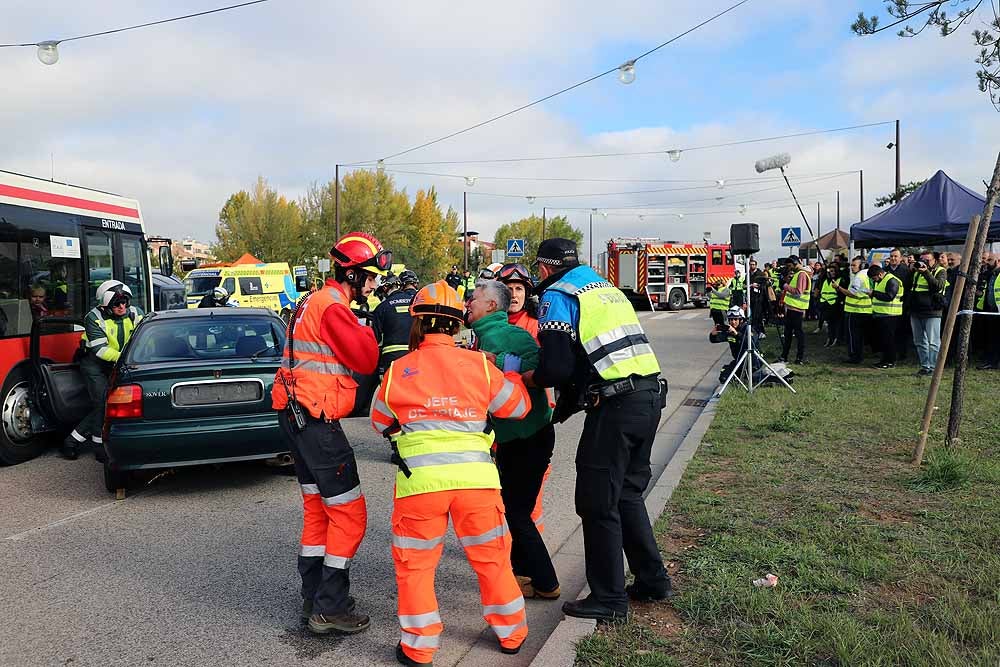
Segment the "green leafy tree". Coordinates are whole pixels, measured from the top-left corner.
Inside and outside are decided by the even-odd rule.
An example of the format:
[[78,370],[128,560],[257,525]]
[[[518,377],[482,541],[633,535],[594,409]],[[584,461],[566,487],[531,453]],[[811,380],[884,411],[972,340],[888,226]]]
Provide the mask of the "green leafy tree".
[[[893,22],[881,27],[879,15],[868,16],[861,12],[851,28],[857,35],[872,35],[899,25],[904,26],[896,32],[899,37],[915,37],[932,25],[941,35],[947,37],[955,32],[986,4],[986,9],[980,15],[992,10],[993,17],[986,22],[983,29],[973,29],[971,34],[975,44],[980,47],[980,52],[975,61],[979,68],[976,73],[979,89],[988,96],[995,108],[1000,112],[1000,12],[991,0],[935,0],[914,2],[910,0],[884,0],[885,11]],[[957,9],[956,14],[948,15],[945,5]]]
[[[541,241],[542,225],[542,217],[535,215],[505,224],[498,228],[494,238],[498,248],[506,248],[507,239],[521,238],[525,240],[525,255],[521,262],[529,266],[535,261],[538,246]],[[545,238],[559,237],[573,240],[579,247],[582,242],[584,235],[582,231],[570,225],[565,215],[546,219],[545,228]],[[584,259],[586,254],[581,254]]]
[[452,261],[454,240],[456,236],[457,215],[452,211],[446,216],[439,206],[435,189],[431,187],[428,191],[418,190],[410,214],[407,232],[393,251],[396,261],[405,263],[408,268],[414,270],[423,282],[430,282],[439,275],[446,272]]
[[[900,187],[900,201],[924,184],[927,180],[921,180],[917,181],[912,181]],[[881,208],[895,203],[895,193],[890,193],[886,195],[878,197],[875,201],[876,208]]]
[[297,203],[286,199],[269,186],[261,175],[250,191],[241,191],[230,196],[220,212],[215,232],[219,242],[213,246],[213,253],[221,262],[233,261],[248,252],[263,261],[299,263],[304,259],[306,251],[306,233],[300,208]]
[[[387,174],[368,171],[356,171],[345,176],[342,180],[340,199],[341,232],[360,231],[371,233],[381,241],[384,247],[395,252],[404,247],[407,236],[411,208],[408,196],[405,190],[397,190],[393,178]],[[334,227],[330,226],[330,236],[334,234]]]

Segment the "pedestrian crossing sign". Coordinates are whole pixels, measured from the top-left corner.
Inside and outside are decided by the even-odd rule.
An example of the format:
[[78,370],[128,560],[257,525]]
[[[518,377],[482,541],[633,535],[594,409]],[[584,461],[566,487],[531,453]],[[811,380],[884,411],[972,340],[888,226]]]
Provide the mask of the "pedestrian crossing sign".
[[524,253],[525,244],[524,239],[507,239],[506,255],[509,257],[519,258],[524,256],[525,252]]
[[784,247],[797,247],[801,245],[801,227],[790,227],[788,228],[781,228],[781,245]]

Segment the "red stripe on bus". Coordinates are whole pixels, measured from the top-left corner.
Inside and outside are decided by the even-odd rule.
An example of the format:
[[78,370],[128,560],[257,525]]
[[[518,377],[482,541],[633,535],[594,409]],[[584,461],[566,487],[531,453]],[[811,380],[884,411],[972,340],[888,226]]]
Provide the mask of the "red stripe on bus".
[[35,190],[0,184],[0,196],[5,196],[37,202],[77,208],[103,213],[127,216],[138,219],[139,213],[137,209],[124,207],[111,204]]

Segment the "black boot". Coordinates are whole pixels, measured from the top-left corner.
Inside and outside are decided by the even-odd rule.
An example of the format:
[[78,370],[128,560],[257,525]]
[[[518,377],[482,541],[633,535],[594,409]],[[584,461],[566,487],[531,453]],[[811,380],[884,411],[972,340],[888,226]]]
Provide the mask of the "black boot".
[[627,617],[627,611],[619,611],[612,609],[589,597],[583,599],[564,603],[562,609],[565,615],[578,618],[592,619],[607,622],[624,622]]
[[71,460],[77,460],[79,453],[78,447],[79,443],[72,435],[68,435],[64,440],[60,448],[60,454],[64,459]]

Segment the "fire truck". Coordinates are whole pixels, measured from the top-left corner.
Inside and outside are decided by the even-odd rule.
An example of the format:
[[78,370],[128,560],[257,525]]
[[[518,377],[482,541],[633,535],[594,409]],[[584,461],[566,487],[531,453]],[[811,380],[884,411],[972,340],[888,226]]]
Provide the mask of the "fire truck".
[[678,310],[691,301],[697,307],[705,307],[709,302],[708,288],[726,284],[734,275],[734,261],[730,244],[696,243],[692,244],[648,238],[615,238],[608,241],[607,262],[607,279],[626,294],[637,310],[654,310],[662,306],[669,310]]

